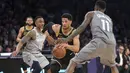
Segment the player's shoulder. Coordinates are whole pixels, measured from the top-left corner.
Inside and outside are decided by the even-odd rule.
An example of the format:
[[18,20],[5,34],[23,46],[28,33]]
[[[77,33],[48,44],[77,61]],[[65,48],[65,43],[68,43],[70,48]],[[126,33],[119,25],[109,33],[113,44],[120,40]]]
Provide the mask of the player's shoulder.
[[93,14],[95,12],[93,11],[89,11],[88,14]]
[[36,31],[33,29],[34,30],[30,30],[27,34],[32,37],[36,35]]
[[95,13],[93,12],[95,11],[90,11],[86,13],[86,15],[91,14]]
[[105,13],[106,17],[108,17],[110,19],[112,18],[106,14]]
[[52,28],[57,28],[61,26],[60,24],[56,24],[52,25]]
[[21,27],[20,27],[19,31],[22,31],[23,33],[24,29],[24,26],[23,26]]
[[31,30],[27,33],[32,33],[30,34],[35,33],[36,33],[36,27],[33,27],[35,28]]
[[112,23],[112,21],[111,17],[104,13],[105,17],[108,21]]
[[94,11],[90,11],[86,13],[85,17],[93,17],[94,13]]
[[24,29],[24,26],[23,26],[21,27],[20,28],[20,29]]
[[58,32],[60,29],[61,25],[59,24],[55,24],[51,26],[53,27],[52,28],[54,32]]

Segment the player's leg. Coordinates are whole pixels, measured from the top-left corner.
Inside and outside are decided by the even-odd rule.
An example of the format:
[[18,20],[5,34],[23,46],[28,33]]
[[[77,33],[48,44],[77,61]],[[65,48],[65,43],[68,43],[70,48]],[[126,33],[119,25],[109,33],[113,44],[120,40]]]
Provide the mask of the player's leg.
[[93,40],[88,44],[80,50],[80,51],[75,57],[71,59],[69,64],[66,70],[66,73],[73,73],[75,68],[77,65],[78,64],[84,63],[89,60],[98,56],[97,49],[96,49],[98,46],[98,42],[95,41],[98,39],[95,39]]
[[34,55],[28,52],[23,52],[23,54],[22,54],[24,62],[30,66],[33,70],[32,73],[40,73],[41,69],[41,68],[37,59]]
[[46,73],[51,73],[50,66],[50,64],[47,65],[43,68],[41,66],[38,61],[34,61],[32,66],[33,72],[31,73],[39,73],[43,70],[42,69],[44,69],[48,72]]
[[119,73],[119,72],[116,65],[118,63],[115,62],[116,56],[116,51],[115,47],[113,47],[112,52],[114,54],[111,54],[112,56],[111,55],[112,59],[110,59],[110,62],[114,63],[112,64],[114,65],[110,66],[111,68],[111,72],[114,73]]
[[42,69],[40,66],[39,62],[37,61],[33,61],[32,68],[33,69],[32,73],[40,73]]
[[[75,68],[73,73],[85,73],[86,71],[82,68],[84,68],[82,64],[77,64]],[[62,66],[65,70],[69,64],[70,60],[75,56],[73,55],[74,56],[71,55],[73,57],[70,57],[70,55],[66,58],[64,58],[64,60],[62,62],[63,66]],[[85,68],[86,70],[86,67]]]
[[114,46],[111,52],[113,53],[110,53],[110,57],[112,58],[108,58],[111,65],[110,64],[111,72],[114,73],[119,73],[118,69],[117,68],[115,60],[116,56],[116,51],[115,46]]
[[77,65],[75,69],[75,72],[73,73],[86,73],[86,71],[87,73],[86,68],[87,70],[86,65],[87,67],[86,63],[84,65],[80,64]]
[[27,67],[26,63],[22,60],[22,62],[21,66],[23,69],[24,73],[27,73]]
[[[23,60],[22,58],[21,68],[22,66],[24,73],[27,73],[27,68],[28,66]],[[21,50],[20,55],[22,55],[22,51]],[[24,47],[23,46],[23,48],[24,48]],[[22,50],[23,50],[23,49],[22,48]]]
[[[64,64],[66,64],[66,67],[69,66],[70,63],[72,58],[76,55],[73,53],[68,56],[63,61]],[[71,67],[69,67],[72,68],[72,69],[70,69],[72,72],[73,73],[73,72],[76,68],[75,68],[77,65],[73,66],[74,63],[71,63],[72,65],[70,65],[70,66],[73,66],[74,68]],[[73,71],[72,69],[74,69]],[[75,73],[75,72],[74,72]]]
[[53,60],[51,62],[51,67],[50,68],[52,73],[59,73],[60,69],[60,64],[57,62],[59,61]]
[[77,65],[78,64],[73,61],[71,59],[65,73],[73,73],[75,68]]
[[50,64],[49,64],[42,69],[44,69],[48,72],[46,73],[52,73],[50,68]]
[[[43,70],[42,69],[38,61],[34,61],[33,66],[32,64],[33,72],[31,73],[39,73]],[[50,64],[48,64],[48,65],[43,68],[43,69],[47,70],[47,73],[51,73],[50,66]]]
[[[42,69],[40,71],[44,70],[43,69],[47,71],[47,73],[51,73],[50,66],[50,64],[46,57],[40,53],[35,55],[38,61],[41,68]],[[37,71],[37,73],[38,73],[38,72]],[[39,71],[39,73],[40,73],[40,72]]]
[[109,66],[111,68],[111,72],[114,73],[119,73],[117,68],[116,65],[115,59],[116,57],[116,49],[115,48],[116,46],[117,45],[111,42],[110,43],[112,44],[106,44],[105,42],[103,43],[107,45],[106,48],[103,48],[102,51],[104,53],[100,54],[100,62],[105,65]]
[[115,61],[111,59],[111,60],[108,58],[105,59],[101,58],[100,60],[102,64],[109,66],[111,68],[111,72],[114,73],[119,73],[117,68],[116,65]]
[[114,67],[111,67],[111,72],[114,73],[119,73],[119,72],[116,66],[112,66]]

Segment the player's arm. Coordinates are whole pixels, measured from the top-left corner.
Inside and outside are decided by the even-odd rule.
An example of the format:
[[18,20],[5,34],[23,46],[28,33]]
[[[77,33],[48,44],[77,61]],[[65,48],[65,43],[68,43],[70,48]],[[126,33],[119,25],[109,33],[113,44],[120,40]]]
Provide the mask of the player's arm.
[[84,20],[80,26],[75,30],[77,31],[74,31],[71,35],[67,37],[66,41],[68,41],[72,39],[77,35],[84,31],[85,29],[88,25],[88,23],[89,25],[91,21],[93,16],[93,12],[88,12],[85,16]]
[[[50,35],[52,34],[48,33],[49,32],[44,30],[46,35],[47,35],[47,38],[46,39],[50,45],[55,45],[56,44],[54,38]],[[56,24],[52,23],[54,24],[50,27],[53,28],[49,30],[54,31],[54,33],[57,37],[57,33],[59,33],[60,25],[58,24]],[[42,32],[44,33],[43,30]],[[48,27],[49,29],[49,26]]]
[[76,53],[79,51],[80,43],[79,39],[79,35],[77,35],[77,36],[73,38],[73,45],[68,45],[67,43],[66,47],[65,45],[66,49],[68,49]]
[[[59,24],[55,24],[53,25],[52,26],[52,30],[50,31],[54,31],[55,36],[57,37],[59,33],[60,27],[60,25]],[[47,40],[51,45],[55,45],[56,44],[55,40],[56,41],[48,32],[46,32],[47,36]]]
[[31,39],[35,39],[36,38],[36,34],[35,31],[31,30],[33,31],[28,32],[27,35],[26,35],[21,39],[16,48],[16,50],[11,54],[14,56],[16,56],[19,52],[24,43],[25,43]]
[[55,41],[50,35],[47,31],[45,31],[46,37],[47,35],[46,39],[50,45],[55,45]]
[[21,27],[19,31],[18,35],[16,39],[17,42],[20,42],[24,29],[24,27]]
[[52,24],[52,29],[55,33],[56,36],[58,36],[60,29],[61,25],[59,24],[54,24],[53,26]]
[[51,28],[54,23],[52,22],[50,22],[44,26],[42,31],[43,33],[47,31],[48,29],[49,31],[50,26]]

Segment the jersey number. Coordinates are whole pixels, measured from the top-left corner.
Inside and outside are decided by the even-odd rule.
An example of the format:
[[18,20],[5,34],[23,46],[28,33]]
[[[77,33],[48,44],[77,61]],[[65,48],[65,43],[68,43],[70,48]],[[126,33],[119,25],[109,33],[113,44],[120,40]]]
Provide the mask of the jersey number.
[[101,19],[102,25],[103,30],[110,32],[109,22],[106,20]]

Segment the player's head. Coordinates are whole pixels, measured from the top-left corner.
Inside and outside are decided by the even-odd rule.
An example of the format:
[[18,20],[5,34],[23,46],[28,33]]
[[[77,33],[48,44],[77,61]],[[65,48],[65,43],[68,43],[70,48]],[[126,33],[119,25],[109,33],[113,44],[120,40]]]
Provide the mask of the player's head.
[[130,52],[128,48],[126,46],[123,53],[123,54],[128,55],[130,54]]
[[124,50],[124,46],[123,45],[119,45],[119,53],[123,53]]
[[62,20],[62,25],[63,29],[67,29],[71,27],[72,22],[73,18],[71,14],[67,13],[65,13],[61,16]]
[[35,23],[36,27],[40,28],[44,28],[43,27],[45,23],[44,20],[42,16],[37,16],[35,19]]
[[106,2],[102,0],[98,0],[95,4],[95,6],[94,10],[99,11],[100,11],[104,12],[106,9]]
[[33,24],[33,18],[31,17],[27,17],[26,20],[26,24],[30,26]]

